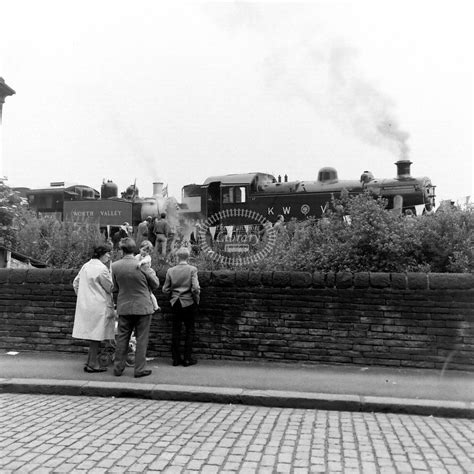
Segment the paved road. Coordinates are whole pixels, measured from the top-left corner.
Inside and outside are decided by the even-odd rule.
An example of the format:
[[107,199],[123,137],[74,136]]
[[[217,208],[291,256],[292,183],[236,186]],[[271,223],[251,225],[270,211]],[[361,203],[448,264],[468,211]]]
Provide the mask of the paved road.
[[162,472],[171,473],[212,472],[275,473],[339,472],[370,473],[420,472],[439,473],[474,472],[472,463],[474,420],[375,413],[362,413],[181,402],[134,399],[20,394],[0,394],[0,472],[94,472]]

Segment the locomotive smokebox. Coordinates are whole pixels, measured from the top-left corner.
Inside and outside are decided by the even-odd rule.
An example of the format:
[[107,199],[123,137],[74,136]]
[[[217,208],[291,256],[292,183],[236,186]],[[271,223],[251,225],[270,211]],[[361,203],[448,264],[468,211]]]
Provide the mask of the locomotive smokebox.
[[411,178],[410,171],[410,167],[412,163],[410,160],[400,160],[395,163],[397,167],[397,179],[409,179]]
[[163,182],[153,182],[153,196],[162,195],[163,187]]

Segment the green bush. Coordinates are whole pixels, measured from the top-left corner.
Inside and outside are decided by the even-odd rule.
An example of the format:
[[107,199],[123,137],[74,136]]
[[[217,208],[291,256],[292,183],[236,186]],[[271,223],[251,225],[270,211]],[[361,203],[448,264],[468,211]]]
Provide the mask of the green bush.
[[104,238],[100,233],[98,225],[62,222],[50,216],[38,217],[31,213],[26,213],[18,222],[17,242],[14,250],[45,263],[49,266],[57,268],[80,268],[92,255],[93,247],[99,243],[104,242]]
[[16,244],[17,232],[18,229],[13,222],[23,213],[24,206],[22,204],[22,200],[18,193],[14,192],[7,186],[0,182],[0,244],[6,246],[7,248],[11,248]]

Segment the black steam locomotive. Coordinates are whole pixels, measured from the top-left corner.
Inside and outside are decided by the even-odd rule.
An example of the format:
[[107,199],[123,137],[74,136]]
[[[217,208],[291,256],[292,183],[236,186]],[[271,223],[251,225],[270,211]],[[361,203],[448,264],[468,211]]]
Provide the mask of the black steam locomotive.
[[377,179],[368,171],[364,171],[359,180],[339,180],[335,169],[328,167],[320,169],[317,181],[288,181],[286,175],[282,181],[280,176],[276,178],[270,174],[258,173],[235,174],[209,177],[202,185],[190,184],[183,187],[181,210],[182,215],[190,219],[203,220],[227,210],[232,212],[234,223],[238,223],[239,216],[254,211],[271,222],[275,221],[278,215],[283,215],[286,221],[292,218],[299,220],[312,216],[318,218],[323,215],[333,198],[338,198],[343,188],[352,196],[368,191],[375,196],[387,199],[389,209],[400,209],[401,213],[409,209],[416,213],[416,207],[422,205],[435,206],[435,188],[428,177],[414,178],[410,175],[411,160],[400,160],[396,162],[397,170],[397,177],[392,179]]

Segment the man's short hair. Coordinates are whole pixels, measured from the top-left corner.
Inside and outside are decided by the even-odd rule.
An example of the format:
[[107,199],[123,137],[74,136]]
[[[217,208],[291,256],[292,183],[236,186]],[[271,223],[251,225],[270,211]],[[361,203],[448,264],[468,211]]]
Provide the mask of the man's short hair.
[[135,253],[136,249],[136,245],[135,240],[129,237],[127,237],[120,240],[119,247],[125,254],[131,254]]
[[180,261],[183,261],[188,259],[190,255],[189,249],[185,247],[181,247],[181,248],[177,250],[176,255]]
[[166,213],[162,213],[161,212],[160,217],[164,219],[165,217],[166,219]]

